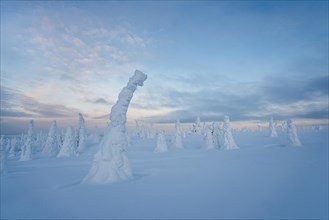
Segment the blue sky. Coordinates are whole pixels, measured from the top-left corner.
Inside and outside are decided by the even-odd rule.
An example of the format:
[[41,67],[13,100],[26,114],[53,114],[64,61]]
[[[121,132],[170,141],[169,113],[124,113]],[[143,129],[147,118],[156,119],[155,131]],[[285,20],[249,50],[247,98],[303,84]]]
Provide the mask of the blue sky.
[[75,125],[78,120],[78,112],[83,113],[90,126],[105,126],[111,106],[115,103],[118,94],[135,70],[139,69],[147,74],[148,78],[143,87],[138,89],[134,96],[128,114],[128,123],[133,124],[135,119],[159,123],[172,122],[178,119],[184,122],[193,122],[198,115],[205,121],[217,121],[222,119],[223,115],[230,115],[232,121],[265,120],[272,116],[278,119],[316,120],[320,123],[328,123],[328,1],[322,1],[57,1],[1,1],[1,133],[21,132],[27,128],[27,119],[34,118],[38,127],[48,127],[51,120],[58,120],[60,126]]

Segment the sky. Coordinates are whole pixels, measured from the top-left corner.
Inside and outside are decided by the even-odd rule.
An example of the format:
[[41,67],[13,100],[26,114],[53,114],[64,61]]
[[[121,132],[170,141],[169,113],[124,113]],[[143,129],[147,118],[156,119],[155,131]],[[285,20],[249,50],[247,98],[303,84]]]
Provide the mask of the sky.
[[204,121],[221,121],[226,114],[235,122],[255,121],[262,122],[273,116],[275,120],[285,120],[291,117],[300,122],[307,121],[322,124],[328,124],[328,1],[1,1],[1,134],[17,133],[27,130],[28,119],[34,119],[37,128],[49,128],[51,120],[57,120],[59,127],[77,125],[79,112],[83,113],[88,127],[106,127],[111,107],[116,101],[119,93],[137,68],[148,75],[143,87],[139,87],[135,93],[129,108],[127,117],[129,126],[133,126],[136,120],[155,123],[171,123],[179,119],[184,123],[195,121],[198,115]]

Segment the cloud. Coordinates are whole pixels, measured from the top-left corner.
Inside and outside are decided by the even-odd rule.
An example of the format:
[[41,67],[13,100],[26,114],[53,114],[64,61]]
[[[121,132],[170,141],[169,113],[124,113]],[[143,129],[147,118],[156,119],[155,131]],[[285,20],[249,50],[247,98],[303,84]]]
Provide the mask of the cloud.
[[85,102],[96,104],[106,105],[109,106],[107,105],[112,105],[115,103],[105,100],[107,99],[101,98],[95,98],[89,99],[91,98],[85,98]]
[[[45,66],[41,69],[47,70],[47,73],[51,75],[66,75],[76,79],[77,83],[87,80],[102,73],[99,69],[108,69],[109,72],[114,69],[121,69],[125,66],[136,63],[141,57],[143,53],[137,53],[139,47],[145,48],[150,40],[133,31],[129,24],[106,26],[98,22],[89,22],[82,24],[80,19],[67,21],[66,14],[73,10],[75,14],[82,16],[82,17],[89,16],[85,11],[68,6],[63,15],[53,12],[49,9],[44,8],[37,17],[42,17],[33,21],[26,29],[26,37],[41,57],[44,61]],[[68,77],[61,77],[65,81]],[[94,19],[91,15],[90,19]]]
[[[173,110],[165,114],[144,118],[154,122],[172,122],[178,119],[187,122],[193,122],[197,116],[201,116],[204,120],[213,121],[221,120],[224,115],[230,115],[232,119],[237,120],[266,119],[271,116],[278,118],[302,117],[305,118],[326,118],[328,115],[328,76],[321,75],[318,76],[298,78],[285,76],[286,77],[268,77],[257,83],[253,83],[246,85],[242,84],[238,85],[239,90],[229,90],[219,87],[201,87],[197,90],[192,92],[169,89],[171,90],[161,89],[152,94],[147,94],[133,107],[140,108],[170,108]],[[159,103],[155,98],[161,97]]]
[[106,115],[101,115],[93,117],[91,118],[94,119],[98,119],[105,120],[103,119],[109,120],[109,114],[104,114]]
[[79,110],[69,108],[65,106],[58,104],[48,104],[42,103],[30,97],[23,94],[22,92],[5,87],[1,86],[1,117],[34,117],[43,118],[74,117],[78,114]]
[[0,116],[3,117],[8,117],[21,118],[21,117],[25,118],[30,117],[34,117],[35,115],[24,112],[22,112],[4,109],[1,108],[0,111]]
[[57,104],[47,104],[41,103],[31,97],[23,96],[22,99],[22,106],[26,111],[35,113],[38,117],[54,118],[61,117],[61,118],[66,117],[73,117],[77,115],[79,111],[75,109],[70,109],[65,106]]
[[291,103],[302,100],[312,100],[318,97],[328,96],[328,76],[319,76],[311,77],[303,76],[303,78],[275,77],[269,77],[262,87],[262,92],[267,95],[267,99],[275,103],[283,103],[281,104]]
[[94,103],[99,104],[104,104],[108,105],[111,103],[102,98],[99,98],[95,100]]

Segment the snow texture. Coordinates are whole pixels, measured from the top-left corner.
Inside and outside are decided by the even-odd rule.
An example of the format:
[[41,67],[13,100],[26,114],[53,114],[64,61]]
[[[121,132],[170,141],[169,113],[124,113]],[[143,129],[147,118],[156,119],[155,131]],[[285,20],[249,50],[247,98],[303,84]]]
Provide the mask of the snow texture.
[[58,133],[57,128],[56,121],[52,121],[51,125],[46,142],[44,147],[42,151],[44,155],[49,156],[53,156],[57,155],[60,147],[60,144],[58,138]]
[[271,117],[269,121],[269,136],[272,137],[277,137],[278,136],[276,131],[274,121],[273,123],[273,118]]
[[168,147],[166,141],[164,133],[164,131],[160,131],[158,134],[157,144],[155,150],[154,148],[154,153],[161,153],[166,152],[168,151]]
[[111,110],[110,117],[110,121],[103,138],[100,143],[98,152],[95,154],[92,166],[88,174],[83,180],[84,183],[99,184],[105,184],[125,180],[132,177],[132,173],[129,161],[124,152],[128,144],[126,136],[126,115],[129,104],[138,85],[139,86],[143,86],[143,82],[147,79],[147,75],[137,70],[136,70],[133,76],[129,80],[127,86],[123,88],[118,97],[118,100]]
[[75,154],[75,144],[76,142],[74,136],[74,132],[72,127],[68,127],[66,131],[66,132],[63,144],[57,157],[67,157],[74,156]]
[[77,153],[81,153],[84,152],[85,148],[85,140],[86,136],[85,125],[85,121],[81,113],[79,113],[79,122],[78,135],[77,152]]
[[298,137],[297,132],[296,126],[294,125],[293,120],[289,119],[288,121],[287,119],[287,131],[288,139],[289,141],[292,146],[302,146],[302,145]]
[[28,129],[27,138],[25,144],[23,146],[21,153],[20,160],[23,161],[31,160],[32,158],[32,147],[33,147],[35,143],[34,136],[34,121],[32,120],[30,120]]

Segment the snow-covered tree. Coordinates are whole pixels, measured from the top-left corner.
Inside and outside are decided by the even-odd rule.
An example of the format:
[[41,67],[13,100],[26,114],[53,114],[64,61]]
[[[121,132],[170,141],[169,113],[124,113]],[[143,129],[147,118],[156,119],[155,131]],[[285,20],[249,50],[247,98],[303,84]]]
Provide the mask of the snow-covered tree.
[[35,149],[36,151],[34,152],[38,152],[42,151],[42,149],[45,145],[47,137],[47,136],[44,132],[40,131],[41,132],[37,133],[36,138],[36,145]]
[[216,148],[220,148],[222,143],[223,132],[222,125],[220,122],[214,122],[213,125],[213,139],[214,147]]
[[143,136],[141,125],[140,124],[141,122],[137,120],[135,120],[136,126],[136,136],[140,138],[143,138],[144,134]]
[[296,126],[294,125],[293,120],[289,119],[288,121],[287,119],[287,131],[288,139],[291,145],[294,146],[300,146],[302,145],[298,137],[297,132]]
[[58,157],[69,157],[75,155],[75,142],[73,129],[72,127],[68,127],[66,131],[66,132],[63,144],[57,156]]
[[202,134],[202,131],[203,129],[201,125],[200,117],[198,116],[195,123],[191,126],[193,126],[192,131],[194,133],[196,133],[200,135]]
[[18,151],[22,151],[22,149],[25,143],[26,139],[26,135],[25,134],[21,134],[19,138],[18,149]]
[[177,119],[175,126],[175,132],[174,137],[175,147],[178,148],[183,148],[182,137],[183,133],[182,135],[182,129],[180,123],[179,119],[178,121]]
[[236,144],[233,138],[232,132],[231,132],[229,116],[224,116],[224,121],[222,130],[221,145],[224,149],[230,150],[235,149],[239,149],[239,148]]
[[24,161],[31,160],[32,158],[32,148],[35,143],[34,134],[34,121],[32,120],[30,120],[28,129],[27,138],[25,143],[22,148],[20,159],[20,161]]
[[154,153],[159,153],[166,152],[168,151],[168,147],[166,141],[164,133],[164,131],[160,131],[158,134],[157,144],[155,150],[154,148]]
[[18,138],[14,137],[10,140],[10,148],[8,157],[14,157],[16,155],[17,147],[17,139]]
[[85,148],[85,140],[86,136],[85,125],[85,121],[81,113],[79,113],[79,123],[78,134],[77,153],[81,153],[84,152]]
[[65,136],[63,133],[63,129],[61,130],[57,129],[56,135],[57,141],[59,147],[59,149],[61,145],[62,146],[64,140],[64,136]]
[[128,83],[119,94],[116,104],[112,107],[109,119],[109,123],[103,138],[100,143],[98,152],[95,154],[92,166],[87,175],[82,181],[85,182],[95,184],[105,184],[124,180],[132,177],[132,173],[129,161],[124,152],[127,146],[126,131],[126,116],[129,105],[137,86],[143,86],[143,82],[147,79],[147,75],[137,70],[136,70],[133,76],[130,78]]
[[274,122],[273,121],[273,117],[271,117],[269,121],[269,136],[272,137],[276,137],[278,136],[276,131]]
[[0,154],[1,166],[0,173],[2,174],[6,173],[6,158],[7,160],[6,155],[5,144],[5,140],[3,134],[0,139]]
[[89,142],[93,144],[99,144],[101,137],[97,132],[95,132],[91,134],[88,138]]
[[58,137],[57,139],[58,133],[57,128],[56,121],[52,121],[47,138],[45,145],[42,151],[43,154],[49,156],[54,156],[58,154],[60,148],[60,144],[58,141]]
[[214,140],[215,140],[214,135],[214,129],[212,125],[208,125],[205,127],[204,138],[204,145],[207,150],[215,149],[215,145]]
[[260,124],[257,124],[257,131],[260,132],[262,131],[262,128]]

